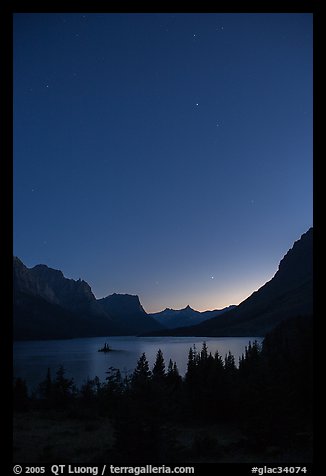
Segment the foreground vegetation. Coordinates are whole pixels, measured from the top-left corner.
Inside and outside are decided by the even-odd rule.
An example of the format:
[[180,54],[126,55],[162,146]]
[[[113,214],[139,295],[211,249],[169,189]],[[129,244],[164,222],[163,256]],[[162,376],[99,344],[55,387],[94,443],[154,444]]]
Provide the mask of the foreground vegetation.
[[29,396],[25,381],[17,378],[14,383],[14,458],[16,462],[43,463],[59,462],[94,463],[106,462],[130,464],[197,462],[283,462],[310,463],[312,455],[312,318],[302,317],[285,322],[265,338],[261,349],[256,342],[249,344],[237,367],[232,353],[225,356],[208,353],[205,341],[200,351],[194,347],[189,350],[187,372],[184,378],[180,377],[176,363],[171,361],[166,366],[162,352],[158,351],[154,366],[150,370],[145,353],[140,357],[132,376],[122,378],[119,369],[109,368],[104,384],[96,377],[77,389],[72,380],[66,378],[64,368],[60,367],[54,377],[48,372],[37,393]]

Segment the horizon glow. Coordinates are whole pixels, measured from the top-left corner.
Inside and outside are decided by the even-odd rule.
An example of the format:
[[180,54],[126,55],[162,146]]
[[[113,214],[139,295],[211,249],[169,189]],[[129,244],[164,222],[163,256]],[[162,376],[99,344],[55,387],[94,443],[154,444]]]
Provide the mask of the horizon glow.
[[14,13],[14,253],[29,267],[43,263],[74,279],[82,278],[89,283],[95,296],[106,296],[114,292],[137,294],[147,312],[190,305],[197,310],[219,309],[240,302],[274,276],[282,256],[313,224],[312,14],[245,14],[188,14]]

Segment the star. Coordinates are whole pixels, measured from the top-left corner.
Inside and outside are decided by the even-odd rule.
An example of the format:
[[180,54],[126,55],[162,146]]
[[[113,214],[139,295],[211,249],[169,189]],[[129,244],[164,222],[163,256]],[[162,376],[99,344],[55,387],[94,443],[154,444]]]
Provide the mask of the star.
[[199,103],[194,104],[198,107],[199,105]]
[[211,276],[211,279],[214,279],[214,276]]

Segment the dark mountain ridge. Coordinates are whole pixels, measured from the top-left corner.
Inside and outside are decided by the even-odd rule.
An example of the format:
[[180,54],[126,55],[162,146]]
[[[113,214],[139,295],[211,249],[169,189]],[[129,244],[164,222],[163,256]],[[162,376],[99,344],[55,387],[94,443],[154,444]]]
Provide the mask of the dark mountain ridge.
[[215,317],[195,326],[178,328],[168,331],[162,331],[154,335],[197,336],[263,336],[283,320],[300,315],[312,315],[313,311],[313,228],[309,228],[286,254],[280,262],[279,267],[274,277],[235,308],[220,316]]
[[[141,305],[139,297],[126,294],[115,294],[97,300],[92,292],[91,287],[84,281],[65,278],[62,272],[42,264],[29,269],[17,258],[13,258],[14,310],[14,339],[43,339],[92,336],[125,335],[140,335],[215,336],[262,336],[274,328],[277,324],[285,319],[299,315],[311,315],[313,311],[313,269],[312,265],[313,245],[313,229],[311,228],[297,241],[280,262],[279,267],[273,278],[236,307],[200,313],[189,306],[180,310],[166,309],[159,313],[147,314]],[[178,328],[171,328],[175,326],[178,321]],[[199,318],[203,322],[197,324]]]
[[43,298],[50,303],[58,305],[71,310],[77,310],[81,308],[85,305],[96,300],[90,286],[84,281],[80,279],[76,281],[72,279],[65,278],[62,271],[50,268],[48,266],[41,264],[29,269],[16,257],[14,257],[14,286],[21,291],[34,296],[38,296]]
[[45,265],[38,265],[32,268],[27,268],[19,258],[13,257],[14,339],[22,340],[27,339],[49,339],[94,336],[123,335],[135,335],[142,332],[155,331],[163,327],[153,319],[147,315],[140,304],[138,296],[114,294],[103,299],[97,300],[91,290],[90,286],[84,281],[65,278],[61,271],[50,268]]
[[125,332],[131,333],[137,335],[147,328],[149,323],[154,327],[156,326],[162,329],[162,326],[158,323],[148,314],[144,310],[137,295],[119,294],[115,293],[104,298],[97,300],[97,307],[104,312],[115,316],[119,321],[121,326],[121,330],[125,329]]
[[218,310],[204,311],[202,312],[192,309],[188,304],[185,308],[177,310],[168,308],[160,312],[150,314],[153,318],[165,327],[171,329],[179,327],[184,327],[191,326],[195,325],[222,314],[232,309],[237,306],[231,305],[222,309]]

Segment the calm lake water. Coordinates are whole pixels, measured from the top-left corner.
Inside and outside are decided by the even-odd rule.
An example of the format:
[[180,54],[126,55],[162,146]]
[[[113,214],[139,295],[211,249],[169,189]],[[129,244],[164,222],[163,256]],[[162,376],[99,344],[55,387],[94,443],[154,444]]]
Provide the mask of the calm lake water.
[[[189,348],[196,344],[197,351],[201,349],[203,341],[207,343],[208,350],[214,354],[217,349],[222,358],[230,350],[235,357],[236,364],[250,341],[257,340],[260,344],[263,339],[256,337],[230,337],[226,338],[182,337],[150,337],[116,336],[106,338],[100,337],[71,339],[67,340],[33,341],[15,342],[13,356],[14,377],[20,377],[26,380],[30,389],[34,389],[40,381],[45,379],[47,368],[51,368],[53,378],[58,367],[62,364],[66,370],[66,376],[74,379],[75,384],[79,386],[88,378],[99,377],[102,382],[106,379],[106,372],[110,367],[119,368],[123,375],[133,371],[141,354],[145,352],[151,368],[154,362],[158,349],[162,350],[167,367],[170,358],[176,362],[181,376],[186,373]],[[104,342],[108,343],[114,351],[107,353],[98,352],[99,348],[103,346]]]

